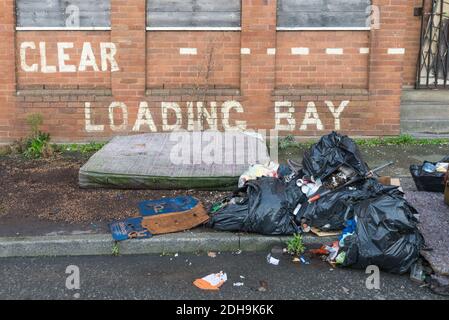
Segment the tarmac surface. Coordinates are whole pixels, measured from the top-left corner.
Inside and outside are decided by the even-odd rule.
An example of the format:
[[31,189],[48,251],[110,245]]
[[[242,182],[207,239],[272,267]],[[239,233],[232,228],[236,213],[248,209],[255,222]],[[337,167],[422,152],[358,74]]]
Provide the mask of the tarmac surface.
[[[110,257],[9,258],[0,260],[0,299],[172,299],[179,300],[202,299],[232,299],[253,300],[282,299],[305,300],[312,299],[375,300],[398,299],[405,300],[432,299],[445,300],[449,298],[433,294],[429,289],[411,281],[407,276],[380,273],[380,289],[367,289],[366,282],[370,274],[366,274],[365,270],[335,269],[318,258],[312,259],[310,265],[292,263],[290,256],[282,256],[278,267],[266,262],[267,251],[258,253],[222,253],[213,258],[206,255],[199,256],[190,254],[184,254],[165,256],[154,255]],[[228,280],[217,292],[199,290],[192,284],[195,279],[222,271],[227,272]],[[66,288],[66,269],[70,264],[79,267],[80,289],[70,290]],[[244,283],[240,286],[234,286],[235,283]]]
[[423,256],[430,262],[433,270],[442,275],[449,276],[449,207],[444,202],[444,195],[440,193],[422,192],[406,192],[406,199],[416,208],[419,213],[420,221],[419,228],[425,239],[426,245],[431,250],[427,251],[422,251]]

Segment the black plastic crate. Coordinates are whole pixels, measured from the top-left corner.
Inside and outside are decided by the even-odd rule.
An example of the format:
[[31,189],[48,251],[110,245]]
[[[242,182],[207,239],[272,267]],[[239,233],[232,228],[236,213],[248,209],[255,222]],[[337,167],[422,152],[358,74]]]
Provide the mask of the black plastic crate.
[[[419,192],[420,191],[437,192],[444,193],[445,187],[445,179],[446,173],[434,172],[436,173],[428,173],[422,170],[423,165],[410,165],[410,171],[412,176],[415,184]],[[433,163],[434,165],[437,163]]]

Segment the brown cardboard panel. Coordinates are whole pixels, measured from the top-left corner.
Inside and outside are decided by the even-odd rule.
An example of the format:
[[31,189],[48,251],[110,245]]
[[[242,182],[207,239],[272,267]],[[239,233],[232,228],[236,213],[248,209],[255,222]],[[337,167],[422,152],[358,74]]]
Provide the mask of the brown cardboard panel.
[[144,217],[142,222],[142,226],[150,231],[154,235],[171,233],[183,231],[191,229],[204,223],[208,221],[209,217],[206,211],[201,203],[193,209],[189,211],[179,212],[167,214],[155,215],[157,216]]

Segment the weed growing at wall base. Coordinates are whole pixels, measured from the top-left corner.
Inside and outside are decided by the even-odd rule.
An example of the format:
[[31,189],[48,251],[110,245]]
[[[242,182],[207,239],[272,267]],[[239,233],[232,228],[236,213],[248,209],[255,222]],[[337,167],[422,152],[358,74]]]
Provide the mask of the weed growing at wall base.
[[[356,143],[360,146],[371,147],[394,145],[398,146],[415,145],[423,146],[426,145],[449,145],[449,138],[416,138],[407,134],[402,135],[387,137],[371,138],[355,139]],[[296,141],[294,136],[289,135],[283,138],[279,139],[279,149],[283,150],[291,148],[305,147],[309,147],[314,142],[302,142]]]
[[35,159],[43,157],[47,157],[53,154],[53,147],[49,144],[50,140],[50,134],[45,132],[40,131],[40,127],[43,123],[43,119],[41,114],[30,114],[26,120],[31,129],[31,135],[26,138],[25,143],[25,148],[22,154],[26,157]]
[[52,146],[60,153],[69,152],[78,152],[82,154],[89,154],[94,153],[100,150],[106,143],[104,142],[91,142],[87,144],[60,144]]

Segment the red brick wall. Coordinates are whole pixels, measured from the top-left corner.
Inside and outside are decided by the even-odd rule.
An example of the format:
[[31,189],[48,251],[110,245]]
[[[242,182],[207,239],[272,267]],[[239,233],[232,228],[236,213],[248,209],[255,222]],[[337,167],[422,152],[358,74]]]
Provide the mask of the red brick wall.
[[0,83],[0,142],[11,142],[14,138],[13,134],[15,107],[15,96],[16,88],[14,52],[15,51],[14,40],[15,36],[14,29],[15,20],[14,13],[14,4],[12,0],[0,1],[0,68],[1,72]]
[[[16,45],[17,83],[19,88],[35,87],[46,87],[50,88],[67,87],[85,87],[111,88],[111,78],[110,65],[106,71],[102,71],[100,42],[110,42],[110,32],[104,31],[47,31],[43,32],[29,31],[22,32],[17,32],[16,39]],[[63,42],[73,43],[73,49],[64,49],[65,53],[71,58],[66,61],[66,65],[73,65],[77,68],[75,72],[59,72],[58,49],[56,44]],[[87,41],[88,41],[95,56],[95,60],[99,71],[94,71],[93,67],[86,67],[85,71],[80,72],[79,69],[83,45]],[[26,63],[30,66],[37,64],[39,69],[35,72],[26,72],[22,69],[21,64],[20,45],[25,42],[32,42],[37,49],[26,49]],[[45,73],[41,72],[42,67],[41,58],[40,42],[45,43],[45,54],[47,66],[53,66],[57,69],[55,73]]]
[[418,8],[422,6],[422,0],[409,0],[405,13],[408,18],[406,32],[404,42],[405,42],[404,46],[406,50],[404,61],[404,66],[403,85],[407,87],[414,87],[416,80],[416,68],[419,55],[421,21],[421,17],[414,17],[414,8]]
[[[178,32],[169,31],[165,32],[156,32],[152,31],[147,33],[147,86],[151,88],[167,88],[204,86],[206,81],[210,87],[215,85],[238,88],[240,84],[240,32],[198,32],[194,31]],[[180,48],[196,48],[197,55],[180,55]]]
[[[219,32],[215,31],[174,31],[166,32],[145,30],[145,0],[112,0],[111,31],[35,32],[15,32],[13,0],[0,0],[0,69],[4,73],[0,79],[0,142],[9,142],[27,134],[26,116],[31,113],[41,113],[44,118],[44,129],[50,132],[54,141],[88,141],[106,139],[114,135],[153,131],[167,131],[177,128],[192,130],[198,128],[239,129],[278,129],[281,133],[302,136],[318,136],[335,129],[351,135],[394,135],[399,133],[400,96],[403,84],[413,83],[414,64],[413,51],[419,38],[415,40],[409,31],[409,23],[417,23],[409,0],[373,0],[381,9],[381,29],[368,31],[276,31],[276,0],[242,0],[242,31]],[[68,63],[78,64],[83,42],[91,43],[96,56],[99,42],[111,42],[117,46],[116,59],[120,69],[113,72],[78,71],[71,73],[57,73],[25,72],[21,69],[20,46],[24,41],[47,42],[48,64],[56,64],[55,47],[58,42],[74,42],[75,48],[66,51],[71,54]],[[212,66],[206,89],[197,87],[205,83],[204,73],[198,78],[198,66],[207,66],[208,52],[213,47]],[[292,55],[292,48],[308,48],[308,55]],[[196,55],[181,55],[180,48],[196,48]],[[39,62],[39,58],[27,50],[27,63]],[[325,54],[328,50],[341,49],[341,55]]]
[[[288,31],[277,33],[276,82],[276,87],[281,88],[295,87],[308,88],[367,88],[368,84],[368,60],[369,54],[359,52],[361,48],[369,48],[369,32],[365,31],[313,31],[309,32]],[[309,55],[292,55],[291,48],[304,47],[309,48]],[[339,55],[332,55],[326,54],[326,48],[339,48],[343,49],[343,54]]]

